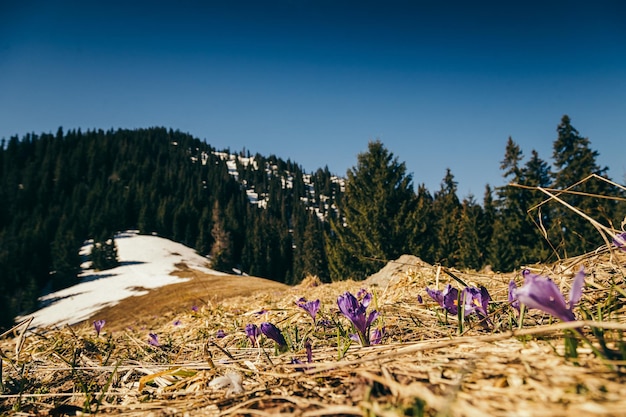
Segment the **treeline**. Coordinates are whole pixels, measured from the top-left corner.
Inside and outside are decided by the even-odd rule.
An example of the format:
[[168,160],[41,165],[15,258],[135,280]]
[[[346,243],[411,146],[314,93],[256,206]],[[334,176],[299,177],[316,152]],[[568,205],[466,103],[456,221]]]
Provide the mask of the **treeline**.
[[[596,176],[583,181],[594,174],[606,179],[607,168],[598,166],[596,160],[598,153],[590,148],[590,142],[573,127],[568,116],[564,116],[557,128],[557,137],[553,143],[552,166],[533,149],[525,163],[522,150],[512,138],[508,139],[500,167],[507,185],[494,190],[487,184],[481,205],[470,195],[461,201],[457,196],[457,184],[449,168],[438,190],[431,194],[422,183],[415,192],[411,174],[407,174],[405,164],[400,162],[379,141],[370,143],[367,152],[359,155],[357,165],[349,171],[339,215],[330,221],[331,229],[325,240],[331,279],[350,277],[361,279],[380,269],[384,262],[408,253],[417,255],[427,262],[462,268],[480,269],[488,265],[495,270],[506,272],[528,263],[546,262],[584,253],[605,244],[602,235],[582,214],[618,230],[626,212],[626,202],[623,190]],[[568,190],[564,192],[551,191],[563,202],[582,211],[577,213],[555,199],[541,205],[549,196],[536,188]],[[596,195],[618,198],[605,199]]]
[[[84,240],[92,238],[104,248],[117,231],[132,229],[158,234],[194,248],[201,254],[209,255],[214,269],[230,271],[235,267],[247,273],[291,284],[299,282],[308,273],[324,280],[361,279],[380,269],[385,262],[407,253],[452,267],[479,269],[489,264],[494,270],[509,271],[523,264],[579,254],[605,243],[589,222],[554,201],[528,213],[528,209],[545,200],[546,195],[528,188],[507,186],[494,190],[487,185],[481,205],[472,195],[459,200],[453,173],[448,169],[439,190],[432,193],[421,183],[416,188],[404,165],[379,142],[371,142],[343,182],[334,178],[326,167],[308,175],[293,161],[241,152],[229,162],[236,165],[237,176],[228,171],[229,149],[220,154],[209,145],[182,132],[164,129],[64,131],[60,127],[56,134],[31,134],[2,141],[0,148],[0,275],[0,327],[8,327],[15,316],[36,308],[37,297],[47,291],[75,285],[81,261],[77,253]],[[552,166],[533,150],[526,162],[521,148],[509,137],[501,165],[505,181],[528,187],[565,188],[593,173],[605,176],[607,169],[596,165],[596,153],[564,116],[557,130]],[[624,196],[608,183],[592,179],[559,196],[602,223],[619,225],[626,209],[623,202],[587,197],[584,193]],[[247,192],[256,194],[260,202],[253,204]]]

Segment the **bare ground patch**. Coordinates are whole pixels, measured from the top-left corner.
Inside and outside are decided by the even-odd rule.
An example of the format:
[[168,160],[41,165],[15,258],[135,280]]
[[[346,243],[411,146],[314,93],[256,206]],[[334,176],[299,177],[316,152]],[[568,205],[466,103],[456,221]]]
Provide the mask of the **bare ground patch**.
[[289,288],[287,285],[266,279],[253,277],[230,275],[210,275],[187,267],[184,263],[176,264],[179,269],[171,274],[188,280],[150,290],[148,294],[126,298],[114,306],[106,307],[96,313],[85,322],[90,323],[94,320],[104,319],[107,323],[107,327],[118,330],[133,326],[145,327],[171,318],[173,320],[182,313],[188,313],[194,305],[199,308],[207,305],[218,303],[225,299],[233,297],[247,297],[271,292],[277,294]]

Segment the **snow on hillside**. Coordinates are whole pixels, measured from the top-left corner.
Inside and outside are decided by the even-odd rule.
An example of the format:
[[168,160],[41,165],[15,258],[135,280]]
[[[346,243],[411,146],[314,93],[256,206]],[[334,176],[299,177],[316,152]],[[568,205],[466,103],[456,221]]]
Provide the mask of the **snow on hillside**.
[[[22,320],[32,316],[34,319],[30,327],[61,326],[67,324],[75,324],[88,318],[104,307],[114,305],[124,298],[146,294],[147,290],[187,280],[169,274],[178,269],[177,264],[183,263],[190,268],[215,275],[227,275],[207,268],[207,259],[186,246],[157,236],[147,235],[140,235],[135,231],[127,231],[116,235],[115,241],[118,249],[118,255],[121,265],[116,268],[103,271],[96,271],[89,269],[90,263],[86,262],[80,275],[82,282],[71,287],[39,297],[43,308],[29,315],[17,319]],[[90,253],[93,242],[89,241],[81,248],[81,255],[86,255]]]
[[[267,208],[268,200],[268,196],[264,194],[259,195],[254,189],[254,187],[248,184],[245,180],[240,181],[237,166],[239,164],[245,167],[251,165],[255,170],[259,170],[259,162],[253,157],[244,157],[239,155],[215,151],[212,153],[227,163],[228,172],[234,179],[242,184],[245,188],[249,202],[262,208]],[[325,215],[332,207],[336,212],[336,206],[328,204],[329,196],[320,195],[319,197],[324,207],[323,211],[318,207],[308,204],[315,200],[315,192],[313,182],[313,176],[310,174],[303,174],[303,181],[308,193],[308,197],[301,197],[301,200],[306,203],[309,210],[313,210],[321,221],[325,221]],[[294,177],[289,172],[285,172],[280,178],[283,189],[289,189],[293,188]],[[280,175],[278,165],[266,162],[264,170],[268,175]],[[329,179],[334,183],[339,185],[342,192],[345,192],[345,180],[337,176],[333,176]],[[192,160],[197,163],[197,158],[193,157]]]

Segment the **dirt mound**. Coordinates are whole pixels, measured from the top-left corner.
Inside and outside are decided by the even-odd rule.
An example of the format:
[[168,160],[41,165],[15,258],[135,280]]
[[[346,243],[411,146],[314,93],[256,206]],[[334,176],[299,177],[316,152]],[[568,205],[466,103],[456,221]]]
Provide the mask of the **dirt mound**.
[[365,282],[370,285],[376,285],[380,287],[386,287],[394,278],[399,279],[411,273],[415,273],[417,270],[425,268],[432,269],[431,265],[423,261],[418,257],[411,255],[402,255],[401,257],[393,261],[388,262],[386,266],[376,273],[367,278]]

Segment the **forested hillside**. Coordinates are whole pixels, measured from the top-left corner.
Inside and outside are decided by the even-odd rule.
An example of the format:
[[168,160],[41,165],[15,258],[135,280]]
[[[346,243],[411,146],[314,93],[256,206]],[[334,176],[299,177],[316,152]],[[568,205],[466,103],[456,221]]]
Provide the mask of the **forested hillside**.
[[[0,280],[1,326],[10,323],[15,315],[36,308],[36,299],[44,289],[58,289],[75,284],[79,265],[78,249],[88,237],[104,243],[118,230],[138,229],[143,233],[155,233],[196,248],[200,254],[211,255],[214,268],[228,271],[237,268],[251,274],[289,283],[297,282],[306,272],[328,279],[324,269],[322,223],[319,216],[332,204],[333,194],[339,191],[339,183],[331,181],[329,170],[321,170],[307,177],[307,187],[303,181],[304,174],[297,164],[277,158],[247,155],[232,160],[238,170],[238,178],[230,173],[225,158],[207,144],[186,134],[162,128],[104,131],[59,130],[56,134],[27,135],[3,140],[0,153]],[[250,189],[254,191],[263,204],[251,204]],[[239,164],[244,160],[254,160],[254,164]]]
[[[234,267],[246,273],[292,284],[311,274],[327,280],[362,279],[403,254],[415,254],[425,261],[453,267],[479,269],[489,264],[494,270],[509,271],[527,263],[553,260],[595,249],[605,242],[591,223],[555,201],[538,206],[547,196],[532,187],[565,189],[592,174],[605,175],[608,169],[596,164],[597,153],[564,116],[557,128],[551,165],[532,150],[527,161],[512,137],[503,143],[503,184],[513,183],[521,186],[486,187],[482,202],[471,196],[459,198],[452,169],[446,171],[439,189],[431,193],[423,184],[415,183],[403,164],[380,141],[370,142],[367,152],[360,154],[344,180],[333,176],[327,168],[306,174],[298,164],[278,158],[213,149],[210,145],[187,134],[163,128],[82,132],[78,130],[3,139],[0,149],[0,310],[0,328],[10,324],[14,316],[33,309],[41,292],[74,285],[80,262],[77,250],[88,237],[104,243],[120,230],[137,229],[144,233],[156,233],[189,246],[210,257],[213,268],[231,272]],[[626,211],[623,189],[593,177],[558,197],[606,225],[618,229]],[[589,195],[614,196],[618,199],[600,199]]]

